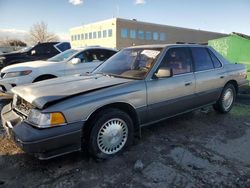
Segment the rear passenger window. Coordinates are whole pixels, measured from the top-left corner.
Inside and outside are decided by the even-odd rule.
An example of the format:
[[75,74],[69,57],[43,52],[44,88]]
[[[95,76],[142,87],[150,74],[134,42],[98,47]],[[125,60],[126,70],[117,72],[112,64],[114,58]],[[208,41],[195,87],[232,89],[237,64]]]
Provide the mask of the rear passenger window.
[[60,43],[54,46],[60,50],[60,52],[62,52],[68,49],[70,49],[70,44],[65,42],[64,43]]
[[99,59],[100,61],[104,61],[111,57],[111,56],[115,54],[115,52],[108,50],[100,50]]
[[222,65],[218,59],[210,49],[209,52],[213,62],[215,68],[220,68]]
[[192,53],[195,65],[195,71],[200,71],[212,69],[214,68],[213,63],[209,54],[206,48],[194,47],[195,48],[191,48]]
[[104,60],[108,59],[108,54],[106,50],[100,50],[99,52],[98,59],[101,61],[106,61]]
[[109,50],[107,51],[108,57],[107,59],[111,57],[112,56],[118,52]]

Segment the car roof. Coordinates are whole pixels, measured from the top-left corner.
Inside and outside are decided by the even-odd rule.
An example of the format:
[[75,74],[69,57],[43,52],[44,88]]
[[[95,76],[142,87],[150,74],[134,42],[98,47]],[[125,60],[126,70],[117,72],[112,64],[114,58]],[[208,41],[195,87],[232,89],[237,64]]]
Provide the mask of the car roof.
[[107,50],[116,51],[117,53],[117,50],[111,48],[96,46],[87,46],[85,47],[72,48],[74,49],[83,51],[82,50],[96,49],[103,49]]
[[34,45],[43,44],[57,44],[61,42],[39,42]]
[[171,46],[172,48],[172,46],[181,47],[207,47],[207,45],[195,44],[154,44],[152,45],[142,45],[127,47],[127,49],[134,48],[163,48]]

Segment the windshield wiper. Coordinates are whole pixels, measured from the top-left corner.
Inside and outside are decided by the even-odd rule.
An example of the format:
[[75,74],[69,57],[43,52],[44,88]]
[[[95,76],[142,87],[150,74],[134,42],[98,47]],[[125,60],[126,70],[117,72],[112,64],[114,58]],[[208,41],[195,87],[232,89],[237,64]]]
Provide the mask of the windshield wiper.
[[120,75],[109,73],[107,74],[110,76],[111,76],[119,78],[123,78],[137,80],[142,80],[142,78],[131,77]]
[[100,72],[98,73],[94,73],[96,74],[100,74],[104,76],[114,77],[121,78],[130,79],[137,80],[141,80],[144,78],[140,78],[132,77],[124,76],[116,74],[110,73],[104,73]]

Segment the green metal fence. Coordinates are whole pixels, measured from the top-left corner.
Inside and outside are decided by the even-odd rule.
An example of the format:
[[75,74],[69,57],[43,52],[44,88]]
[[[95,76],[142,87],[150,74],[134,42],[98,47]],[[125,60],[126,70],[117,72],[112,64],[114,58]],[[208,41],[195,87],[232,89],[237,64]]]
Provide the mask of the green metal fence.
[[241,63],[246,65],[248,69],[248,78],[250,81],[250,40],[247,38],[240,36],[236,34],[231,34],[231,35],[217,39],[212,40],[208,41],[208,44],[218,51],[220,53],[228,60],[233,63],[238,62],[236,63]]

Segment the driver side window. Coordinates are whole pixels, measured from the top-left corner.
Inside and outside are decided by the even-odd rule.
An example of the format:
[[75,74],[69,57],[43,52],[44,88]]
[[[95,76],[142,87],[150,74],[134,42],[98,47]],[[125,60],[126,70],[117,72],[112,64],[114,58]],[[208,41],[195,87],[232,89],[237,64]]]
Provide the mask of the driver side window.
[[89,62],[88,61],[88,60],[85,53],[83,52],[79,54],[74,58],[79,58],[81,63]]
[[97,58],[99,57],[97,51],[93,50],[87,50],[77,55],[76,58],[79,58],[81,61],[81,63],[92,62],[97,62],[101,61]]
[[173,71],[173,75],[177,75],[191,72],[192,70],[192,62],[190,53],[188,48],[186,47],[179,47],[177,48],[172,48],[168,50],[160,66],[160,67],[171,68]]

